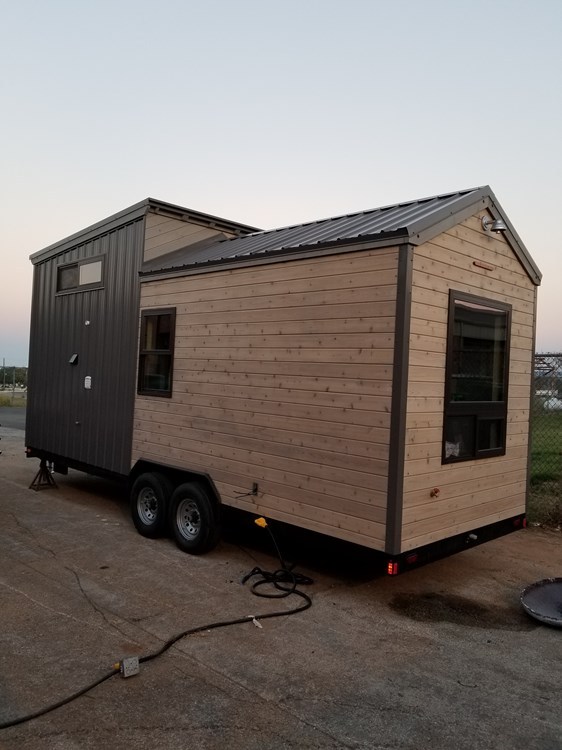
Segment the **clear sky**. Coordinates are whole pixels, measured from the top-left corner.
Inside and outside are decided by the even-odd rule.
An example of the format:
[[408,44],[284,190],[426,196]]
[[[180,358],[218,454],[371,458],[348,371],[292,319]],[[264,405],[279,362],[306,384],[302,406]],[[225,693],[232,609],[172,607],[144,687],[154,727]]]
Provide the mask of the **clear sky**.
[[158,0],[0,0],[0,191],[0,363],[26,365],[32,271],[28,255],[148,196],[257,226],[272,228],[489,183],[545,277],[539,292],[537,351],[562,351],[561,215],[562,191],[562,0]]

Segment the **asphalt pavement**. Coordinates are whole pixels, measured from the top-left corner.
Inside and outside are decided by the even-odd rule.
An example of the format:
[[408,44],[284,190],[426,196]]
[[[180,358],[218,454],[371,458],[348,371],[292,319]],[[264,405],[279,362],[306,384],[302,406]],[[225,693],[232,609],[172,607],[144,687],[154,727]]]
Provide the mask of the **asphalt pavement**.
[[13,406],[15,407],[0,407],[0,427],[4,427],[22,430],[25,430],[25,419],[26,411],[25,407]]
[[27,488],[37,468],[35,460],[23,457],[23,432],[2,429],[0,466],[0,724],[42,710],[103,677],[120,658],[152,654],[184,630],[255,615],[256,621],[203,631],[181,639],[127,680],[115,675],[73,701],[43,716],[0,731],[1,750],[127,749],[282,750],[289,748],[391,750],[491,750],[560,750],[562,746],[562,631],[536,623],[520,611],[519,594],[526,584],[562,572],[562,534],[537,528],[521,531],[396,578],[379,577],[370,566],[370,557],[353,547],[279,529],[281,549],[315,583],[307,589],[314,603],[305,613],[260,620],[262,613],[295,608],[301,601],[257,599],[241,580],[256,564],[270,571],[279,566],[267,536],[244,515],[231,520],[217,549],[201,558],[182,554],[169,539],[147,540],[137,534],[130,520],[124,488],[74,472],[57,478],[58,488],[34,492]]

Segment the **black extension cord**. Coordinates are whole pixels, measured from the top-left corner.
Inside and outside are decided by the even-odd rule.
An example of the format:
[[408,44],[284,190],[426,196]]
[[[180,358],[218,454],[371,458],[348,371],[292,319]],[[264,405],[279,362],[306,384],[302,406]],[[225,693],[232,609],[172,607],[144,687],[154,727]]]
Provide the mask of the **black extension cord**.
[[[293,572],[292,568],[288,568],[283,565],[283,567],[272,573],[265,571],[258,567],[256,567],[241,580],[243,584],[255,576],[261,576],[252,585],[251,590],[254,595],[266,598],[283,598],[295,594],[299,596],[305,600],[306,605],[293,611],[302,611],[310,607],[312,602],[309,596],[296,587],[300,585],[309,585],[313,583],[312,579],[305,575]],[[260,591],[260,587],[270,583],[276,591],[270,592]]]
[[[230,620],[216,622],[184,630],[164,643],[162,647],[154,652],[139,658],[139,663],[146,663],[162,655],[178,641],[187,636],[206,631],[262,620],[292,615],[306,610],[312,606],[312,600],[309,595],[296,587],[300,585],[309,585],[314,582],[311,578],[293,571],[293,567],[286,564],[281,557],[279,549],[271,531],[267,526],[274,543],[282,567],[273,573],[268,572],[256,567],[242,579],[243,585],[252,578],[259,576],[252,584],[251,590],[254,595],[266,598],[284,598],[295,594],[304,600],[302,604],[293,609],[252,616],[252,615]],[[0,730],[21,724],[44,715],[66,705],[90,691],[107,680],[120,673],[120,665],[116,664],[112,669],[90,684],[69,696],[57,702],[37,711],[12,720],[0,723]],[[260,588],[269,583],[275,590],[271,592],[264,591]]]

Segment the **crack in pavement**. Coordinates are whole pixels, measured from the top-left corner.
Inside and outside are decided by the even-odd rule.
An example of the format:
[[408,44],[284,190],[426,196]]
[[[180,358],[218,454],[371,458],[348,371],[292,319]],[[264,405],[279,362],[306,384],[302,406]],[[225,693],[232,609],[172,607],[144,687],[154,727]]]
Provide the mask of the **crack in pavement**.
[[37,537],[33,531],[16,516],[13,512],[9,511],[7,514],[13,518],[17,526],[31,536],[35,542],[38,548],[49,554],[56,559],[57,555],[54,550],[42,544],[39,541]]
[[[110,621],[102,608],[97,605],[85,590],[78,574],[75,570],[67,566],[64,566],[66,570],[73,574],[77,582],[79,588],[82,594],[93,610],[100,615],[108,626],[115,629],[124,637],[128,640],[132,640],[135,644],[139,646],[141,645],[137,639],[133,638],[116,624]],[[124,622],[130,623],[126,619],[120,618]],[[111,612],[114,617],[119,617],[115,613]]]
[[52,613],[71,620],[82,625],[95,627],[105,632],[105,630],[102,626],[95,623],[90,623],[84,620],[49,606],[39,601],[25,592],[15,587],[10,585],[4,581],[0,581],[0,585],[24,597],[38,606]]

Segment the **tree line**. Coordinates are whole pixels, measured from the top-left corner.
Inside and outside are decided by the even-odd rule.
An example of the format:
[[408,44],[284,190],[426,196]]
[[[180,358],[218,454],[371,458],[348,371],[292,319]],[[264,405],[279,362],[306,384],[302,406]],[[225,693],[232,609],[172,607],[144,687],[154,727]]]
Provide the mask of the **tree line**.
[[19,388],[23,388],[27,387],[27,367],[0,366],[0,389],[11,389],[15,386]]

